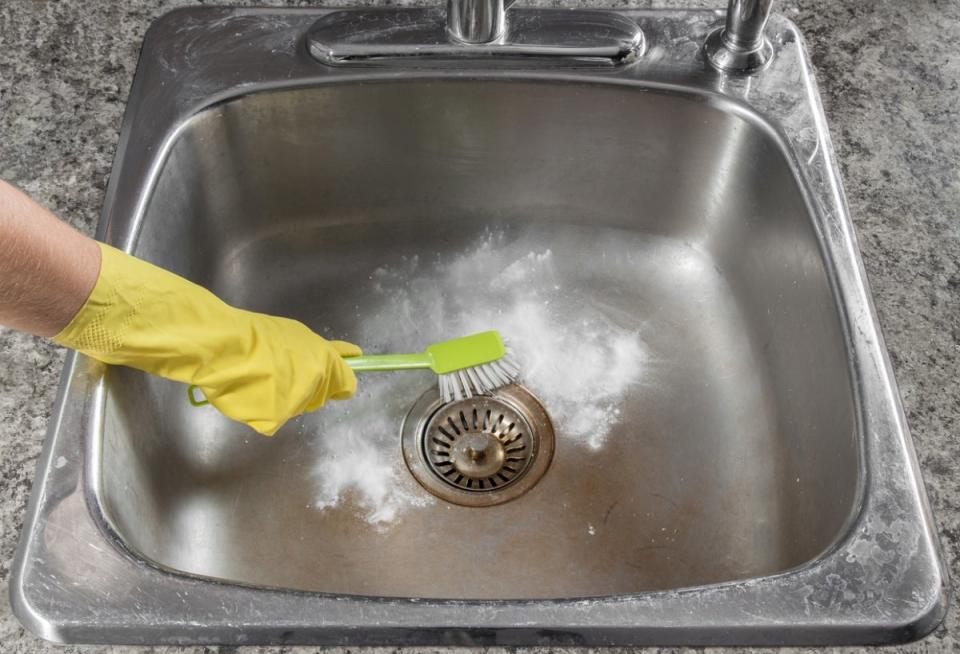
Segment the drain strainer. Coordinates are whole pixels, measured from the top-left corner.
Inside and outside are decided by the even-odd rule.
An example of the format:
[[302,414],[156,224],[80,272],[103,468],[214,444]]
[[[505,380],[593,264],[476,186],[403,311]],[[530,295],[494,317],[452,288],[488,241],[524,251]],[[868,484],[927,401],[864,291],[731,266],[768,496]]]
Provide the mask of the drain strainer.
[[524,493],[539,481],[549,466],[554,451],[554,433],[548,416],[536,398],[520,385],[510,385],[497,390],[492,396],[479,396],[444,404],[434,388],[419,399],[405,419],[402,432],[403,454],[408,467],[420,484],[433,494],[447,501],[466,506],[489,506],[505,502]]

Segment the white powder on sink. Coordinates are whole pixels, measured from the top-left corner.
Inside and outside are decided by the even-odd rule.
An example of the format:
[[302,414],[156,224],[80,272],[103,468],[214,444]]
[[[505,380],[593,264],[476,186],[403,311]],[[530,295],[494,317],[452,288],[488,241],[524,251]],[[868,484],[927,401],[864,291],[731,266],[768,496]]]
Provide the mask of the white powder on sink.
[[332,402],[322,410],[304,418],[304,430],[321,435],[315,442],[316,463],[313,470],[316,487],[315,507],[322,510],[341,509],[359,511],[368,523],[382,527],[389,525],[403,510],[412,506],[430,504],[434,498],[423,491],[407,471],[401,453],[399,432],[403,417],[418,397],[431,382],[431,373],[408,372],[406,382],[396,374],[369,374],[361,378],[357,395],[348,402]]
[[336,435],[340,440],[337,447],[321,458],[315,471],[319,486],[319,495],[315,505],[319,509],[335,506],[353,493],[352,501],[364,511],[366,520],[373,524],[390,523],[403,508],[415,502],[416,496],[398,485],[393,462],[378,445],[347,427],[344,432]]
[[[418,351],[431,343],[494,328],[500,331],[521,368],[521,382],[541,400],[553,420],[559,447],[569,445],[595,450],[601,448],[618,420],[631,388],[642,381],[646,351],[637,325],[621,325],[623,318],[599,301],[595,292],[576,276],[588,274],[591,266],[557,257],[551,249],[537,249],[499,233],[487,234],[476,246],[456,255],[445,255],[427,264],[415,256],[375,271],[366,291],[375,298],[370,315],[364,315],[360,333],[352,336],[368,353]],[[387,525],[415,501],[432,501],[407,472],[400,453],[399,427],[407,410],[436,377],[429,373],[362,374],[358,396],[341,407],[334,405],[318,413],[319,450],[316,471],[319,508],[330,509],[349,499],[370,523]]]

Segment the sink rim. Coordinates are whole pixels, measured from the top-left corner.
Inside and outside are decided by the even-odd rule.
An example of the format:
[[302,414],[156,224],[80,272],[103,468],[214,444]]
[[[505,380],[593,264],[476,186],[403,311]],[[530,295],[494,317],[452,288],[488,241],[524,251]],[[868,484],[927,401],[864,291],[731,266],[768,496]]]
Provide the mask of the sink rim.
[[[77,573],[76,566],[44,562],[42,533],[69,518],[77,528],[75,537],[92,546],[111,534],[89,480],[97,479],[97,429],[102,428],[103,367],[69,354],[41,459],[9,585],[15,614],[32,630],[45,638],[67,642],[290,642],[447,643],[460,642],[511,644],[550,642],[613,644],[840,644],[864,642],[899,642],[925,635],[941,621],[948,599],[946,574],[912,446],[844,200],[840,180],[802,37],[790,21],[774,16],[769,27],[778,33],[776,66],[794,62],[807,84],[801,89],[779,88],[793,105],[755,90],[747,111],[758,116],[797,118],[787,110],[802,108],[802,122],[783,124],[785,151],[811,209],[849,350],[861,473],[861,495],[844,536],[817,559],[796,569],[750,580],[592,600],[424,600],[335,595],[274,590],[163,572],[133,557],[110,538],[114,549],[95,555],[95,570],[148,583],[159,597],[180,590],[202,597],[193,606],[210,608],[241,597],[257,604],[240,617],[223,615],[198,626],[183,607],[143,603],[135,616],[123,602],[95,599],[58,582],[49,590],[49,580]],[[160,163],[183,120],[214,104],[259,89],[294,88],[290,80],[233,82],[218,91],[210,80],[176,76],[175,64],[189,60],[188,53],[177,50],[175,36],[232,32],[240,23],[270,20],[278,29],[277,38],[289,36],[282,24],[296,32],[330,10],[241,10],[178,9],[155,22],[145,40],[97,236],[130,249]],[[904,519],[919,532],[917,547],[903,563],[903,574],[918,576],[928,594],[894,619],[876,614],[876,608],[817,596],[816,585],[794,585],[794,591],[809,589],[803,605],[814,617],[801,616],[787,598],[769,594],[778,581],[811,581],[852,544],[866,546],[886,528],[876,503],[895,499],[905,501]],[[685,84],[716,84],[720,76],[676,55],[676,60],[639,62],[617,74],[640,75],[647,85],[683,91]],[[618,12],[642,22],[646,33],[657,38],[666,27],[684,28],[688,44],[698,44],[704,30],[720,21],[717,11],[635,10]],[[899,486],[883,487],[868,462],[882,457],[897,469]],[[311,85],[328,76],[347,82],[371,77],[317,69],[311,63],[300,82]],[[734,590],[755,601],[775,602],[767,619],[750,613],[727,592]],[[714,627],[676,617],[678,608],[709,609]],[[56,454],[77,456],[84,440],[87,449],[82,471],[71,459],[61,469],[52,465]],[[163,100],[145,91],[164,79],[179,91]],[[717,92],[726,103],[745,91],[735,80],[723,80],[730,85]],[[815,128],[817,151],[804,150],[802,127]],[[151,113],[160,130],[134,130]],[[131,152],[153,152],[131,163]],[[556,71],[533,76],[557,81]],[[354,628],[367,627],[361,638]],[[260,54],[252,45],[247,55]]]

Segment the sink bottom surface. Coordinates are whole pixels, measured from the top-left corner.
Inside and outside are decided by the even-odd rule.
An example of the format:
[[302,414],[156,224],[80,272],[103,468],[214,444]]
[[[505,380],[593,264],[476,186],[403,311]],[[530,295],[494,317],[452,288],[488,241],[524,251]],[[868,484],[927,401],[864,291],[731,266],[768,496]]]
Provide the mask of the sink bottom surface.
[[184,408],[183,388],[126,370],[114,372],[123,383],[111,383],[107,433],[122,433],[125,413],[167,414],[146,437],[160,469],[142,472],[164,503],[149,506],[156,520],[152,533],[119,525],[119,532],[146,537],[132,545],[160,564],[182,571],[252,584],[349,594],[460,598],[534,598],[608,595],[724,581],[774,572],[802,563],[809,555],[790,538],[791,494],[807,480],[787,479],[777,465],[785,450],[761,350],[719,265],[688,242],[623,229],[548,223],[464,229],[463,224],[415,223],[291,229],[237,245],[225,255],[219,292],[240,306],[294,316],[326,336],[356,340],[370,352],[415,351],[428,343],[489,328],[500,329],[523,369],[523,381],[550,411],[556,430],[556,453],[550,470],[532,490],[507,504],[486,508],[458,507],[431,496],[407,473],[398,436],[404,415],[435,377],[421,372],[362,375],[357,397],[290,423],[272,440],[258,438],[214,411]]

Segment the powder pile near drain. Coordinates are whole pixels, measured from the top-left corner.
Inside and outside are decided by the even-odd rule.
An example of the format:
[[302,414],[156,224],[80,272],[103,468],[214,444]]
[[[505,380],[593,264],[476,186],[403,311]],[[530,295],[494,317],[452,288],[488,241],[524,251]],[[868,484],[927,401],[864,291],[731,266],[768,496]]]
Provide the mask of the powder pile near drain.
[[[595,450],[601,448],[619,419],[621,408],[632,386],[642,381],[646,352],[637,326],[620,324],[591,288],[579,279],[590,268],[569,258],[555,255],[553,249],[537,249],[522,238],[508,239],[501,233],[490,233],[465,252],[426,263],[413,256],[399,264],[378,269],[369,279],[372,313],[364,316],[361,333],[354,337],[369,353],[419,351],[431,343],[490,329],[499,329],[521,369],[521,382],[540,399],[553,420],[559,447],[571,445]],[[399,450],[399,427],[407,410],[436,377],[426,373],[364,374],[356,399],[319,412],[317,466],[318,508],[334,507],[348,497],[370,523],[387,524],[415,502],[431,502],[406,472]]]

